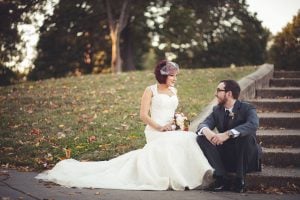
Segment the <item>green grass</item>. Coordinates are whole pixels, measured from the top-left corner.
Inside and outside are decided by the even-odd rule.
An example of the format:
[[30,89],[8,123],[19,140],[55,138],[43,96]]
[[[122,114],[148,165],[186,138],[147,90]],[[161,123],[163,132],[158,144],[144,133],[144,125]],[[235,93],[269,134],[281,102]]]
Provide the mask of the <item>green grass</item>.
[[[46,163],[48,168],[65,157],[65,147],[71,148],[71,157],[80,160],[107,160],[134,149],[143,147],[145,143],[144,130],[145,125],[139,118],[139,110],[141,97],[146,86],[156,83],[153,73],[149,71],[138,71],[114,75],[110,74],[102,75],[91,75],[58,79],[53,79],[37,82],[28,82],[7,87],[0,87],[0,162],[2,166],[19,167],[28,167],[32,169],[42,169]],[[229,78],[237,80],[254,71],[255,67],[242,67],[233,69],[229,68],[213,69],[215,68],[190,70],[183,69],[177,77],[177,86],[180,103],[177,112],[184,112],[191,120],[211,101],[218,81]]]

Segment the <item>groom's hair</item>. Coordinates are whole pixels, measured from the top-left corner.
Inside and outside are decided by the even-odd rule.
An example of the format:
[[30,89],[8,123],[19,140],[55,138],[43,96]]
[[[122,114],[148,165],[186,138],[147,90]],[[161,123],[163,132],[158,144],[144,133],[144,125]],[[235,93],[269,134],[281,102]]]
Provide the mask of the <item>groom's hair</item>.
[[239,84],[236,81],[232,80],[223,80],[219,82],[219,83],[223,82],[225,86],[225,91],[231,91],[232,93],[232,95],[234,99],[238,99],[240,94],[241,89],[240,88]]

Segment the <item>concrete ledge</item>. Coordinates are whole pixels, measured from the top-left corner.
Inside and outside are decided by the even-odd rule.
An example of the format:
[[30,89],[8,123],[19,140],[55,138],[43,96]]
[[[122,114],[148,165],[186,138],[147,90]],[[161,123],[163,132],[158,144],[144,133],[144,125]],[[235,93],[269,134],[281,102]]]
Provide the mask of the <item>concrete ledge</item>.
[[[267,87],[269,86],[269,81],[273,76],[274,70],[274,66],[271,64],[264,64],[260,66],[259,66],[257,70],[251,74],[245,77],[238,81],[240,85],[241,89],[240,99],[242,100],[251,99],[255,97],[256,93],[256,89]],[[213,105],[214,107],[217,103],[217,99],[215,97],[201,112],[195,119],[193,119],[190,125],[189,130],[192,131],[196,131],[198,124],[204,120],[212,111]]]
[[191,121],[189,128],[190,131],[194,131],[195,132],[200,122],[201,122],[212,112],[213,106],[217,105],[217,100],[215,97],[202,111],[200,114]]
[[274,70],[274,66],[270,64],[264,64],[260,66],[259,65],[258,70],[257,70],[251,74],[243,78],[239,81],[237,82],[240,84],[241,90],[240,99],[243,100],[255,98],[256,94],[256,89],[265,88],[265,87],[269,87],[269,82],[270,80],[273,76]]

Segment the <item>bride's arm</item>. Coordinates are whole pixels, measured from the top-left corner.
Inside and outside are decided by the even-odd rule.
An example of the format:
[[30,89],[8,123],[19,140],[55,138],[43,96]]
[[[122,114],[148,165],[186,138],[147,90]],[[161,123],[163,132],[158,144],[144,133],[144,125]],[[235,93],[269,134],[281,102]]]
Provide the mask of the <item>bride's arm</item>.
[[151,106],[152,92],[150,88],[148,88],[150,87],[146,88],[142,97],[140,111],[140,117],[143,122],[149,125],[155,129],[159,131],[167,131],[168,129],[168,127],[166,126],[161,126],[154,121],[153,121],[149,115],[150,107]]

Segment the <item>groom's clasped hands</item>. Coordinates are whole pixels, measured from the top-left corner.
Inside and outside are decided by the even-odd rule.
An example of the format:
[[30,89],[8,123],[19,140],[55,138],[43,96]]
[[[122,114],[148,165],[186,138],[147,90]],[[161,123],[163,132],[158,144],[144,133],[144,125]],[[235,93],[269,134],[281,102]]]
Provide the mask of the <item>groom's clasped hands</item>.
[[208,128],[204,128],[203,133],[207,139],[209,141],[214,145],[222,145],[223,143],[224,142],[230,138],[227,132],[217,134]]

